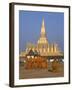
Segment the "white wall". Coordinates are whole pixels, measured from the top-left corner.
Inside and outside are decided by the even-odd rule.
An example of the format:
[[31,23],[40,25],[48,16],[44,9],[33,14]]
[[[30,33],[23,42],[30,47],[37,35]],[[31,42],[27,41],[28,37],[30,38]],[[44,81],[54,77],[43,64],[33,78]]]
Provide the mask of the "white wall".
[[[0,90],[4,89],[4,90],[8,89],[6,90],[12,89],[8,86],[9,76],[9,2],[21,2],[32,3],[36,3],[45,4],[43,3],[50,4],[57,4],[68,5],[72,5],[72,0],[0,0]],[[54,89],[55,90],[62,89],[69,90],[67,89],[71,90],[72,88],[72,84],[70,85],[62,85],[50,86],[46,86],[32,87],[18,88],[13,88],[16,89],[22,90],[21,89],[29,90],[27,89],[31,90],[36,89],[34,90],[39,89],[43,89],[47,90],[47,89],[51,90]],[[71,10],[71,14],[72,16],[72,12]],[[72,41],[71,44],[72,46]],[[72,39],[72,36],[71,37]],[[72,69],[72,66],[71,67]]]

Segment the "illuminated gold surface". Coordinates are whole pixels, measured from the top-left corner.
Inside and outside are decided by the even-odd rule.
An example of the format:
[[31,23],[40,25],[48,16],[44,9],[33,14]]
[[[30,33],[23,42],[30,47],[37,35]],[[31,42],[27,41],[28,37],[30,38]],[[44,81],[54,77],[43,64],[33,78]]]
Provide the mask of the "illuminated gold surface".
[[40,35],[40,38],[38,40],[36,45],[32,44],[33,43],[28,43],[26,47],[26,50],[20,53],[20,56],[25,56],[25,54],[29,52],[31,50],[35,51],[35,50],[42,56],[59,56],[57,55],[62,56],[63,56],[63,52],[62,52],[56,43],[51,44],[50,45],[46,36],[46,33],[44,20],[43,18],[42,23]]

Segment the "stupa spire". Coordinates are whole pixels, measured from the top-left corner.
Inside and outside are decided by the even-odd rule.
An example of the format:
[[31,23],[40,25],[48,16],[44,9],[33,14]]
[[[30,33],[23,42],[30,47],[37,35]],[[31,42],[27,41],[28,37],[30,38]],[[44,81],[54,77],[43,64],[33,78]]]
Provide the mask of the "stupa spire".
[[42,21],[42,25],[44,28],[44,17]]
[[45,26],[44,19],[43,17],[42,23],[40,35],[40,37],[38,41],[38,44],[41,44],[43,46],[44,45],[48,45],[48,41],[46,37]]
[[44,17],[42,21],[41,32],[41,36],[45,36],[45,28],[44,19]]

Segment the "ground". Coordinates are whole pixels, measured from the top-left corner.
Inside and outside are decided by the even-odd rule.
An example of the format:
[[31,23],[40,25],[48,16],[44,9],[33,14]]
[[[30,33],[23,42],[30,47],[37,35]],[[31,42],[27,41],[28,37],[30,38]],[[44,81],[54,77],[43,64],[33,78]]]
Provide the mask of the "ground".
[[[60,66],[58,66],[59,64],[56,64],[56,62],[53,62],[52,69],[49,69],[49,68],[42,68],[42,69],[41,68],[38,68],[36,69],[34,68],[34,69],[27,69],[25,68],[25,64],[24,63],[21,63],[19,64],[20,66],[19,66],[19,79],[31,79],[31,78],[50,78],[50,77],[63,77],[64,76],[64,66],[63,63],[60,63]],[[60,69],[58,70],[58,68]],[[57,65],[57,67],[56,66]],[[52,63],[51,64],[52,64]],[[55,68],[54,68],[55,67]],[[57,69],[56,68],[57,68]]]

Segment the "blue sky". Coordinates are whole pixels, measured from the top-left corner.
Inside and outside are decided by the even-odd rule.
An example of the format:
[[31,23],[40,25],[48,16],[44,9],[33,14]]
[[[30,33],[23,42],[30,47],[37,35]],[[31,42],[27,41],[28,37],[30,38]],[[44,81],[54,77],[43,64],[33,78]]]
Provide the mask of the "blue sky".
[[63,52],[64,48],[64,13],[54,12],[46,12],[32,11],[24,11],[20,10],[19,13],[19,50],[20,52],[24,50],[25,50],[26,46],[27,43],[30,42],[36,44],[36,43],[40,36],[40,32],[42,23],[42,19],[44,18],[46,33],[48,40],[49,43],[57,43],[59,47],[60,47]]

